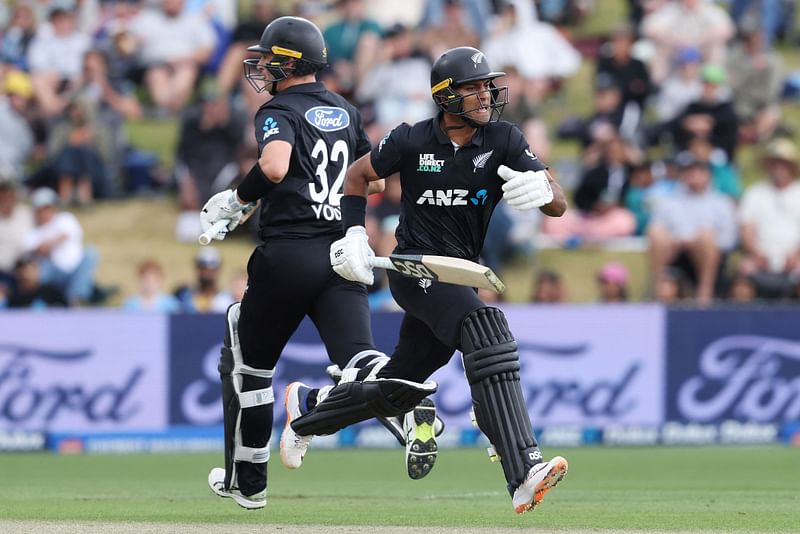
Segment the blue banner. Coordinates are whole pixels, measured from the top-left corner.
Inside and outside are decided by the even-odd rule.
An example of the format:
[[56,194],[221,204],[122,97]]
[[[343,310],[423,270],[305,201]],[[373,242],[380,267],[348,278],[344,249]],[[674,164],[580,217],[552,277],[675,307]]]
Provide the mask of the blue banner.
[[[170,317],[169,425],[217,425],[222,423],[222,412],[220,382],[217,367],[226,326],[224,315],[174,315]],[[285,418],[281,394],[289,382],[299,380],[315,387],[325,386],[331,383],[324,370],[331,363],[316,329],[310,320],[305,319],[288,343],[277,366],[273,387],[276,397],[274,416],[277,423]],[[394,313],[380,313],[373,316],[373,334],[377,347],[390,355],[397,341],[401,315]]]
[[666,416],[668,420],[689,423],[716,423],[724,420],[758,423],[786,423],[800,420],[800,346],[799,309],[762,308],[758,309],[714,310],[675,310],[669,312],[667,325]]

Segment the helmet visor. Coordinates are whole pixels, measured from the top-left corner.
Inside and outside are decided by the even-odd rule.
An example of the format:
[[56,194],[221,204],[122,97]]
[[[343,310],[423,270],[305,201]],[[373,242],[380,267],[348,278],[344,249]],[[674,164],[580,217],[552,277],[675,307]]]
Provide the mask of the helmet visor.
[[487,87],[466,93],[458,92],[449,87],[434,96],[443,110],[449,113],[467,118],[480,125],[498,121],[508,100],[508,90],[507,86],[498,87],[490,80]]

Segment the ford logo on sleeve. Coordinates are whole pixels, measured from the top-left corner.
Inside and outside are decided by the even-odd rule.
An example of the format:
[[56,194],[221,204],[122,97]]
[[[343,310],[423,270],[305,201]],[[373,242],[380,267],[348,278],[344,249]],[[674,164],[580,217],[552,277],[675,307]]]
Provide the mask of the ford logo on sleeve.
[[316,106],[309,109],[305,114],[306,120],[312,125],[318,129],[327,132],[331,132],[341,130],[349,126],[350,122],[350,118],[348,113],[343,109],[338,107]]

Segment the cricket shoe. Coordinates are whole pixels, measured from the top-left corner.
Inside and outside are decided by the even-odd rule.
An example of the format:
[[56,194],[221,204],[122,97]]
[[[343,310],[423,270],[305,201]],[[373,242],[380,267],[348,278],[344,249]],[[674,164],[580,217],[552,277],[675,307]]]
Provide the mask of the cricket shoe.
[[290,469],[296,469],[301,466],[303,458],[306,453],[313,436],[301,436],[295,433],[291,426],[291,422],[305,413],[306,399],[311,388],[300,382],[293,382],[287,386],[285,397],[285,405],[287,417],[280,443],[280,455],[283,465]]
[[260,492],[250,496],[245,496],[237,488],[225,489],[224,485],[225,477],[225,471],[223,468],[215,467],[210,472],[208,476],[208,484],[211,490],[217,495],[224,498],[231,498],[240,506],[249,510],[253,510],[263,508],[266,504],[266,499],[267,495],[266,488]]
[[515,491],[512,498],[512,502],[515,512],[520,514],[533,509],[541,502],[545,494],[562,480],[568,471],[568,461],[559,455],[546,462],[542,462],[531,467],[524,481]]
[[436,409],[434,403],[426,397],[411,411],[406,413],[403,422],[403,427],[406,438],[406,446],[405,455],[407,471],[410,478],[415,480],[420,479],[428,475],[434,466],[438,452],[438,448],[435,438]]

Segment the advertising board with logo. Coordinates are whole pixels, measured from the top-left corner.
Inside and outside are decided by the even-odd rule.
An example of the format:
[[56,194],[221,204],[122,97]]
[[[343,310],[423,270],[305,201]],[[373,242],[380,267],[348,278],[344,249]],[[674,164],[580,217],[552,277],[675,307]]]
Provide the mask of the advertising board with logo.
[[774,309],[701,311],[681,310],[670,311],[668,317],[666,392],[666,418],[671,421],[699,424],[727,421],[755,424],[783,424],[800,420],[800,333],[797,309]]
[[162,430],[167,424],[166,402],[167,396],[167,324],[164,316],[155,314],[113,313],[99,311],[41,312],[3,314],[0,320],[0,432],[17,431],[76,431]]

